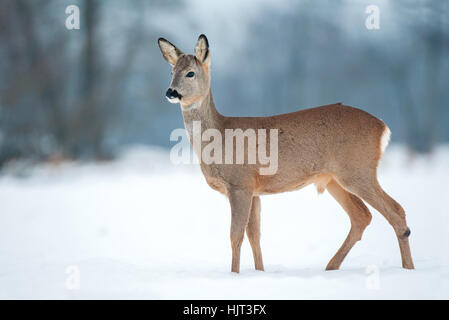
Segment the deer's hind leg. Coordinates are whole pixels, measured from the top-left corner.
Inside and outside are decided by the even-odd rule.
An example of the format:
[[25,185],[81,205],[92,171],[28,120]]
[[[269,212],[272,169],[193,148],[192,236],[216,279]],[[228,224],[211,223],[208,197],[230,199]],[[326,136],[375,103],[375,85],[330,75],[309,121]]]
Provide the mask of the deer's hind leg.
[[348,214],[351,222],[351,228],[347,237],[341,247],[327,265],[326,270],[338,270],[344,259],[356,242],[360,240],[365,229],[370,223],[372,217],[369,210],[361,199],[342,188],[335,180],[331,180],[327,185],[327,189],[331,195],[332,195]]
[[337,178],[338,182],[346,189],[355,194],[372,206],[383,215],[393,228],[397,237],[400,249],[403,268],[410,269],[414,269],[414,266],[410,250],[409,241],[410,230],[407,225],[404,208],[392,198],[382,189],[377,180],[375,172],[372,174],[368,174],[361,172],[355,172],[351,175],[343,176]]

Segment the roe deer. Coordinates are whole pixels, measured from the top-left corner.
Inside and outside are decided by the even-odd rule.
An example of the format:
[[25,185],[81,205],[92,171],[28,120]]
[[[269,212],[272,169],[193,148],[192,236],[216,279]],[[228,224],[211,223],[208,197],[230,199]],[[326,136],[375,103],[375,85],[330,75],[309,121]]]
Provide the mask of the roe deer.
[[[203,131],[212,127],[224,134],[225,129],[240,129],[244,130],[252,128],[275,129],[279,130],[278,147],[278,171],[271,175],[261,175],[258,170],[262,164],[229,164],[200,162],[200,166],[209,186],[228,197],[231,209],[231,224],[230,233],[232,253],[232,272],[240,272],[240,250],[245,231],[252,248],[256,270],[264,270],[260,245],[260,195],[277,193],[299,189],[314,182],[320,193],[327,189],[330,193],[349,215],[351,226],[349,233],[343,244],[327,265],[326,270],[338,270],[345,257],[356,242],[361,239],[362,233],[371,221],[371,215],[363,200],[380,212],[393,227],[399,243],[403,268],[414,269],[408,239],[410,233],[403,208],[380,187],[377,178],[377,169],[379,161],[389,141],[391,131],[382,121],[364,111],[339,103],[268,117],[227,117],[220,114],[215,107],[210,87],[211,71],[210,67],[211,61],[208,40],[203,34],[199,36],[193,55],[185,54],[170,42],[162,38],[157,39],[163,56],[172,66],[172,81],[165,95],[171,103],[180,103],[186,129],[191,129],[193,121],[201,121]],[[195,154],[201,158],[201,150],[194,147]],[[192,133],[188,136],[192,144]]]

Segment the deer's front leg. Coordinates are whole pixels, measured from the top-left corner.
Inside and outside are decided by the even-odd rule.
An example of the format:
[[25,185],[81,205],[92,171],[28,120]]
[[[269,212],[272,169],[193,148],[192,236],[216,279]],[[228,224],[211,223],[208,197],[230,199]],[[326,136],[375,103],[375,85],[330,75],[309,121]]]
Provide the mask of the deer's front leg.
[[252,198],[252,202],[248,224],[246,228],[246,232],[247,236],[252,248],[255,266],[255,269],[258,270],[264,271],[263,261],[262,256],[260,245],[260,213],[261,207],[260,202],[260,198],[257,196]]
[[232,252],[232,266],[231,271],[234,272],[239,273],[240,269],[240,251],[242,243],[244,236],[245,229],[248,224],[252,200],[252,191],[248,190],[236,189],[228,190],[228,194],[231,208],[231,228],[230,233]]

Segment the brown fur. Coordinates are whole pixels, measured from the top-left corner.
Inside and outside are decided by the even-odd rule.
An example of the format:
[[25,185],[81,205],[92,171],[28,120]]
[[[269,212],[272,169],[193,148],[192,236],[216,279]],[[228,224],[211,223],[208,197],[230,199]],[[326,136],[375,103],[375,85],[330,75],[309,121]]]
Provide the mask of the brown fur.
[[[262,254],[260,248],[260,195],[297,190],[314,182],[319,193],[326,189],[336,199],[349,215],[351,223],[351,229],[344,243],[329,263],[326,270],[338,269],[355,242],[361,239],[362,233],[371,220],[371,215],[362,200],[366,201],[383,215],[393,227],[397,235],[404,268],[414,269],[409,246],[408,237],[410,232],[406,224],[404,211],[400,205],[383,191],[377,180],[377,167],[382,154],[381,145],[382,138],[388,128],[382,121],[362,110],[338,103],[269,117],[225,117],[216,110],[210,87],[210,57],[207,39],[202,35],[199,39],[195,50],[196,56],[186,55],[167,41],[161,38],[158,42],[164,57],[173,65],[173,77],[170,87],[183,94],[180,102],[186,129],[195,121],[201,121],[203,131],[209,128],[217,128],[225,139],[224,129],[279,129],[278,144],[279,155],[278,171],[273,175],[259,175],[259,164],[209,164],[201,163],[201,169],[209,185],[229,198],[232,216],[231,225],[232,271],[239,272],[240,264],[240,248],[243,240],[245,229],[253,251],[256,270],[263,270]],[[190,71],[195,71],[195,78],[186,78],[185,74]],[[200,157],[200,150],[195,150]]]

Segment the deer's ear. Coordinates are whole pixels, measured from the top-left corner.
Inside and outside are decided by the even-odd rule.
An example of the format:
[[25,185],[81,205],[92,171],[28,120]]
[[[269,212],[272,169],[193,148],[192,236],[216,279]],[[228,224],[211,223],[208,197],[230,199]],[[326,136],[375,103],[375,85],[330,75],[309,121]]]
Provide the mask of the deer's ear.
[[207,67],[209,67],[210,63],[209,44],[207,38],[204,34],[201,34],[198,39],[197,43],[195,47],[195,55],[197,59]]
[[171,43],[165,39],[163,38],[159,38],[158,40],[158,44],[163,56],[165,60],[173,66],[175,65],[178,59],[178,58],[184,53]]

